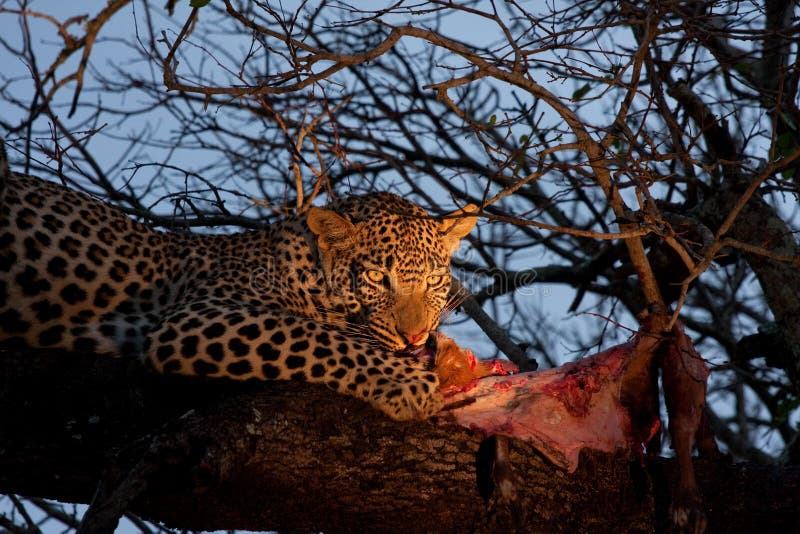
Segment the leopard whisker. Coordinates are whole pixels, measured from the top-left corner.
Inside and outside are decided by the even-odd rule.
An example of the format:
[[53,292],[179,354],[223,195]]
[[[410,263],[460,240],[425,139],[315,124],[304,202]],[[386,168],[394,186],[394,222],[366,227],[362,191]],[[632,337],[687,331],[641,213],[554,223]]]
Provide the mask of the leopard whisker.
[[471,294],[467,289],[461,286],[456,292],[452,293],[440,312],[440,316],[439,320],[442,324]]

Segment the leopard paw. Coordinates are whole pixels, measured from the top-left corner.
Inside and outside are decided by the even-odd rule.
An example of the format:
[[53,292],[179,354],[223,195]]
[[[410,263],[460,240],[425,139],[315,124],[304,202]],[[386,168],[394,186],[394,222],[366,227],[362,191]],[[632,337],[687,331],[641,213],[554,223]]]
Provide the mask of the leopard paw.
[[414,376],[406,376],[400,379],[386,377],[379,379],[370,399],[371,404],[395,420],[423,420],[437,413],[444,407],[444,398],[439,390],[437,377],[434,373],[426,372],[419,372]]

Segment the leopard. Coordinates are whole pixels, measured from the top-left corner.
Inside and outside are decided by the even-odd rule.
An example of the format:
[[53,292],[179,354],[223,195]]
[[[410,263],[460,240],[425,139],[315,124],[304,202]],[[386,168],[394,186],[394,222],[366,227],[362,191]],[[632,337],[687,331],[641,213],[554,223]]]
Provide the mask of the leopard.
[[451,257],[477,222],[476,206],[469,204],[446,216],[434,217],[420,206],[389,191],[345,196],[248,230],[231,233],[205,233],[159,229],[94,196],[57,182],[11,171],[2,146],[0,190],[0,345],[137,358],[156,373],[250,381],[298,380],[322,384],[339,393],[361,399],[395,420],[425,419],[441,411],[444,402],[436,373],[414,356],[414,351],[430,341],[451,301]]

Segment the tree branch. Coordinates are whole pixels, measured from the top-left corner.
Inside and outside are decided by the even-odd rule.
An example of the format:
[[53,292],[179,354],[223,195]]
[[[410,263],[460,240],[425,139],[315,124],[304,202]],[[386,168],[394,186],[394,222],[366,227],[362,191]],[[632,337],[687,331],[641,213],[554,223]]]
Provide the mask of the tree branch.
[[[390,532],[523,530],[556,532],[590,529],[606,531],[653,530],[666,523],[666,498],[676,467],[672,460],[652,459],[644,470],[622,458],[588,454],[575,474],[569,475],[545,462],[528,443],[513,441],[510,454],[516,497],[514,503],[503,503],[493,494],[492,444],[459,427],[441,426],[433,422],[394,423],[365,404],[312,385],[295,383],[245,384],[167,378],[146,373],[137,362],[95,356],[7,350],[0,353],[0,404],[18,409],[0,411],[0,491],[88,503],[101,479],[105,489],[125,487],[125,480],[142,480],[144,487],[123,497],[132,499],[132,512],[176,528],[215,529],[361,531],[365,529]],[[718,531],[758,529],[783,532],[796,525],[800,506],[800,469],[700,461],[698,471],[712,527]]]

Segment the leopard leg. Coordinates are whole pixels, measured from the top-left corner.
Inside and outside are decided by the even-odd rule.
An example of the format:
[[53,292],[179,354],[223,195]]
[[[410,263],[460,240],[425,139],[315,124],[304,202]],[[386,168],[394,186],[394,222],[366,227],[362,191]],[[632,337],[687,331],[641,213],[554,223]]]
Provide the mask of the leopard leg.
[[336,391],[364,400],[393,418],[398,420],[423,419],[436,413],[443,407],[443,397],[439,391],[437,375],[409,358],[402,357],[309,319],[285,312],[268,309],[252,309],[230,301],[215,300],[189,302],[172,306],[164,312],[145,342],[144,356],[147,363],[159,372],[212,377],[228,377],[233,379],[298,380],[321,383]]

